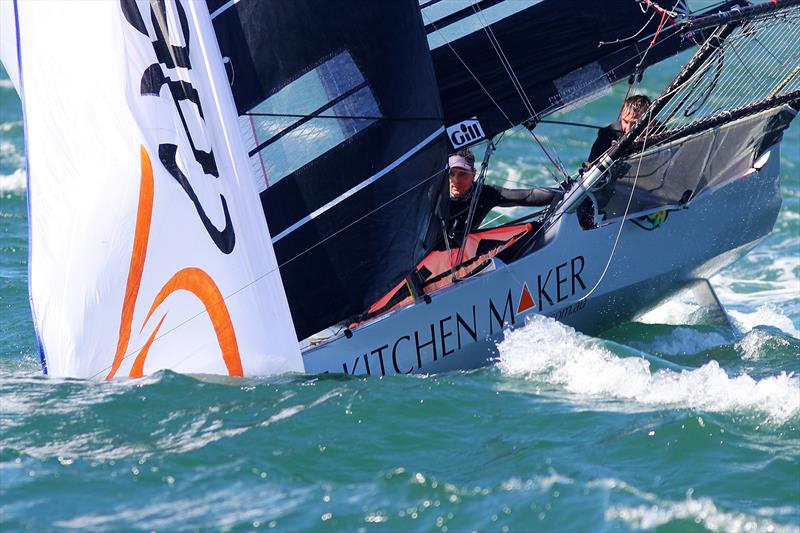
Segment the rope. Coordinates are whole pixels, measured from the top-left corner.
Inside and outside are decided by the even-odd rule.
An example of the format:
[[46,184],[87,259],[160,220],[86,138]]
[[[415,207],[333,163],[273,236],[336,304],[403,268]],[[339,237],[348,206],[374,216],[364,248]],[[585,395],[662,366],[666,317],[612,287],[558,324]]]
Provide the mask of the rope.
[[[644,152],[646,148],[649,132],[649,128],[644,131],[644,142],[639,154],[638,164],[625,210],[623,215],[619,222],[619,227],[607,261],[601,274],[597,281],[590,291],[577,301],[585,301],[593,294],[603,281],[609,269],[619,243],[622,231],[625,223],[628,216],[633,197],[635,193]],[[649,0],[645,0],[650,6],[657,10],[661,10],[661,20],[652,40],[643,55],[639,65],[643,64],[645,58],[651,49],[656,43],[662,29],[669,14],[667,11]],[[651,109],[648,113],[647,118],[648,124],[652,121]],[[628,89],[628,95],[634,85],[632,82]]]
[[598,44],[598,48],[608,45],[618,44],[635,39],[636,38],[643,33],[652,21],[656,14],[657,13],[653,13],[646,23],[634,34],[628,37],[617,39],[613,41],[600,41]]
[[[581,297],[578,301],[583,301],[589,298],[601,284],[608,271],[616,251],[629,211],[636,188],[636,186],[640,172],[643,155],[646,147],[647,137],[647,130],[644,136],[644,144],[639,152],[639,158],[636,172],[627,204],[623,215],[619,222],[619,227],[612,248],[605,266],[597,282],[587,294]],[[652,119],[648,115],[648,120]]]

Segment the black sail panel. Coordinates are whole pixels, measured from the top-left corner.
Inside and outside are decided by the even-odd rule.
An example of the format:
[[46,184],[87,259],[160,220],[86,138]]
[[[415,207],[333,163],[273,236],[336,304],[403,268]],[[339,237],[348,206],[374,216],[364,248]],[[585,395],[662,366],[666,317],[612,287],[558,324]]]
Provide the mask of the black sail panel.
[[[531,118],[530,107],[538,116],[581,103],[590,97],[610,90],[612,84],[633,74],[661,21],[661,16],[650,10],[644,12],[635,0],[505,0],[477,0],[471,3],[452,3],[453,8],[447,9],[447,2],[421,4],[439,85],[444,114],[453,147],[475,140],[465,128],[450,129],[455,125],[476,117],[481,133],[489,137]],[[694,44],[692,38],[684,39],[666,19],[655,45],[647,54],[642,66],[654,64]],[[673,8],[675,13],[685,13],[684,2],[673,1],[660,3]]]
[[237,3],[209,1],[209,7],[240,117],[240,126],[250,152],[251,165],[260,185],[262,201],[298,336],[302,338],[367,309],[378,297],[404,277],[434,245],[440,226],[434,214],[445,191],[446,140],[434,71],[417,3],[413,0],[385,2],[378,8],[368,1],[289,0],[281,1],[243,0]]

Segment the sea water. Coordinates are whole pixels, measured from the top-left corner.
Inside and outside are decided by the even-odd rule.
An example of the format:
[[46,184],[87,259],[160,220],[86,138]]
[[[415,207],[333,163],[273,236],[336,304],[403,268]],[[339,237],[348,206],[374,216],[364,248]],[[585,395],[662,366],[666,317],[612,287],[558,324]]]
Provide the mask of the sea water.
[[[681,295],[636,320],[592,338],[548,318],[535,318],[499,343],[500,363],[490,368],[422,377],[351,378],[286,375],[255,379],[199,379],[164,371],[144,379],[101,382],[42,377],[27,294],[27,214],[24,137],[20,104],[10,80],[2,73],[0,87],[0,530],[157,530],[532,531],[800,531],[800,121],[786,133],[781,160],[784,203],[773,233],[746,257],[710,280],[735,325],[733,329],[703,323],[691,298]],[[524,129],[505,135],[489,172],[489,181],[510,187],[553,184],[549,163]],[[536,132],[570,170],[579,167],[593,140],[594,130],[542,124]],[[609,96],[582,109],[551,118],[603,125],[615,119],[627,86],[620,86]],[[685,54],[645,73],[643,92],[654,97],[686,58]]]

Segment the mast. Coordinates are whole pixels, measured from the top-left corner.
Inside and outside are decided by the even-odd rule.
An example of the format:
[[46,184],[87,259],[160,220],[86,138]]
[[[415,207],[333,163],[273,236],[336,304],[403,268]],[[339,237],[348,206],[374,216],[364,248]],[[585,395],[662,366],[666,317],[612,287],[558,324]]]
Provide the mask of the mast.
[[733,9],[709,15],[690,18],[680,24],[683,32],[696,31],[726,23],[738,22],[748,18],[782,9],[800,4],[800,0],[772,0],[771,2]]

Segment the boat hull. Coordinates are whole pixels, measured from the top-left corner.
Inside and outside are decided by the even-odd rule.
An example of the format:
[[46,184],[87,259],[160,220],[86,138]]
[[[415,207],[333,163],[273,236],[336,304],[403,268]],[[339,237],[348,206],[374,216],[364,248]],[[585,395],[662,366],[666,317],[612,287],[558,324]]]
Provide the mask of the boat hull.
[[671,211],[664,224],[648,231],[628,219],[620,231],[620,221],[589,230],[582,230],[574,213],[565,215],[549,228],[541,248],[507,265],[497,260],[490,269],[431,295],[429,303],[419,302],[386,315],[356,329],[349,337],[341,335],[303,352],[305,368],[308,373],[340,373],[374,375],[405,373],[430,373],[474,368],[490,364],[497,359],[497,344],[508,329],[522,326],[534,313],[553,317],[586,333],[596,333],[627,321],[701,278],[708,278],[744,255],[772,230],[781,206],[779,182],[779,143],[771,147],[764,166],[726,180],[722,186],[702,191],[686,208]]

